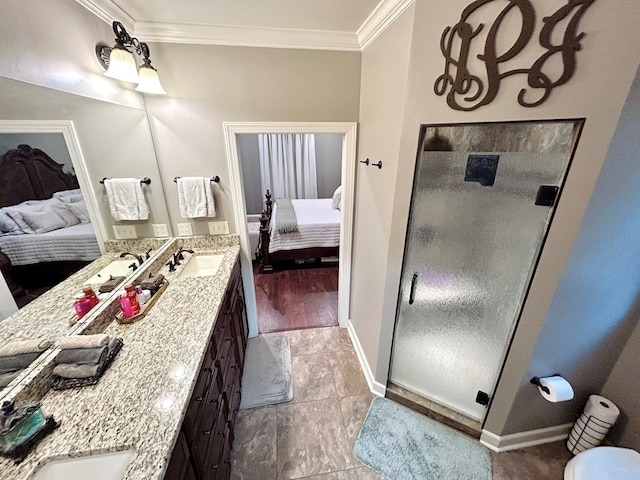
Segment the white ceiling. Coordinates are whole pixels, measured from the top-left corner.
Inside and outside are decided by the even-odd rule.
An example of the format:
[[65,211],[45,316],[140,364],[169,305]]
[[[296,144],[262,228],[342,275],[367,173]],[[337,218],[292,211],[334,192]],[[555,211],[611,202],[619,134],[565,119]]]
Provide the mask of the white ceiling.
[[160,42],[316,49],[359,51],[365,48],[396,18],[415,0],[75,0],[110,24],[114,19],[122,22],[130,33],[147,42]]
[[110,0],[118,7],[128,14],[135,22],[166,23],[200,25],[214,25],[256,27],[266,27],[339,31],[355,33],[381,0],[177,0]]

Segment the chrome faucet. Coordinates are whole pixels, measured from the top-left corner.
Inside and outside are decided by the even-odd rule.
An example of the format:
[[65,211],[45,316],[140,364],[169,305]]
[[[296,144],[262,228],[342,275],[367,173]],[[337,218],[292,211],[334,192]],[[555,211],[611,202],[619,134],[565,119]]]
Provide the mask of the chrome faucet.
[[181,248],[173,255],[173,262],[175,266],[176,266],[180,265],[180,261],[184,260],[183,252],[184,253],[188,253],[193,254],[195,250],[189,249],[184,249],[183,247],[179,247]]
[[144,261],[142,257],[140,255],[133,253],[129,252],[125,252],[120,254],[120,258],[123,258],[128,255],[133,256],[138,262],[140,267]]

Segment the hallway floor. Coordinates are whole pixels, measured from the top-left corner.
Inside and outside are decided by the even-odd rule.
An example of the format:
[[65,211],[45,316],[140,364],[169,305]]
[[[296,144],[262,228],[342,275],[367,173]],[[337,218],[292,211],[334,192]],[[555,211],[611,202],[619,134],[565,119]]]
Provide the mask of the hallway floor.
[[257,306],[259,314],[258,326],[261,333],[276,332],[288,330],[332,326],[338,325],[338,264],[329,264],[318,267],[313,264],[307,265],[303,264],[287,269],[268,274],[260,274],[257,263],[254,267],[254,276]]
[[[232,480],[279,480],[292,479],[323,480],[373,480],[382,478],[357,461],[351,452],[373,396],[369,391],[346,329],[332,327],[289,331],[285,333],[290,336],[294,385],[294,399],[291,403],[240,411],[232,455]],[[493,480],[562,480],[564,466],[571,456],[561,441],[556,443],[498,454],[491,453],[493,468]]]

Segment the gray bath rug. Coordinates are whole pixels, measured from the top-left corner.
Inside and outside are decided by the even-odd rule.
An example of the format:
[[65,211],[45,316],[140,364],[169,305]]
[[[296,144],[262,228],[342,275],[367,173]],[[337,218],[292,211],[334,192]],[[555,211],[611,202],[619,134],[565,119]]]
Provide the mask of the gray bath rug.
[[247,348],[242,384],[242,395],[240,409],[246,409],[288,402],[293,399],[293,386],[290,344],[289,337],[285,334],[279,335],[258,336],[249,340]]
[[354,455],[361,462],[389,480],[491,480],[492,476],[490,456],[488,450],[477,441],[407,408],[385,398],[374,398],[354,448]]

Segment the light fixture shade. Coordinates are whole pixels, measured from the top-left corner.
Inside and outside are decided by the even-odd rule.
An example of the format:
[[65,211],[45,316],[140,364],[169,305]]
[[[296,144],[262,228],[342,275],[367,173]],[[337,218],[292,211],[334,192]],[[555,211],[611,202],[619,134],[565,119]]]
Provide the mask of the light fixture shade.
[[139,74],[139,81],[138,86],[134,89],[137,91],[150,94],[160,95],[164,95],[168,92],[165,91],[160,83],[159,77],[155,69],[143,65],[140,67]]
[[109,58],[109,66],[105,74],[108,77],[127,82],[134,83],[139,83],[139,78],[136,63],[132,53],[116,46],[111,51]]

